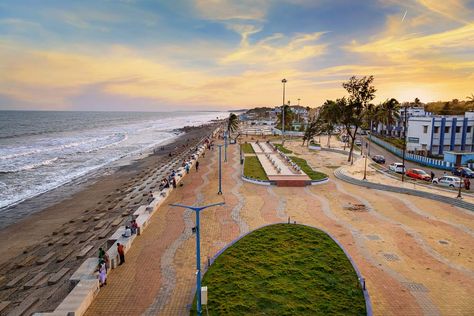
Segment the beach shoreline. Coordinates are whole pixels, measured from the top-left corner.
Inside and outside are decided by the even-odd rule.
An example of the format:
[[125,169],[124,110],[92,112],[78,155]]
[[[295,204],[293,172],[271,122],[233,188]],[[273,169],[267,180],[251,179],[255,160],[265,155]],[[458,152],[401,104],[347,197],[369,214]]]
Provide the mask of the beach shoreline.
[[[118,163],[114,166],[110,166],[107,173],[86,179],[79,189],[60,201],[53,202],[42,210],[32,213],[2,229],[4,237],[4,242],[0,244],[0,251],[2,255],[0,262],[3,271],[27,254],[39,246],[45,246],[46,241],[51,235],[65,227],[79,225],[77,218],[83,216],[93,216],[98,213],[105,214],[114,212],[116,217],[118,211],[124,211],[138,206],[145,203],[147,197],[143,196],[144,203],[137,200],[130,204],[126,205],[121,200],[126,192],[142,183],[151,170],[173,159],[175,154],[196,145],[202,138],[208,136],[217,125],[213,122],[195,127],[186,127],[182,129],[182,133],[167,144],[162,144],[157,147],[164,146],[164,150],[152,150],[138,158],[124,164]],[[13,207],[17,208],[21,207],[21,203]],[[168,157],[171,152],[173,157]]]

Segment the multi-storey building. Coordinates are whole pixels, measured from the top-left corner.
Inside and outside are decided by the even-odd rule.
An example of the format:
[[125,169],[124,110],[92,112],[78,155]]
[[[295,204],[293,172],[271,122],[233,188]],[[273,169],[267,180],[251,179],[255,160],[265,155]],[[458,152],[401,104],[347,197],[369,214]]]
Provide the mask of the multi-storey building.
[[407,150],[411,152],[426,153],[433,155],[443,155],[445,151],[457,151],[470,152],[474,151],[474,112],[466,112],[464,116],[413,116],[408,118],[407,139]]

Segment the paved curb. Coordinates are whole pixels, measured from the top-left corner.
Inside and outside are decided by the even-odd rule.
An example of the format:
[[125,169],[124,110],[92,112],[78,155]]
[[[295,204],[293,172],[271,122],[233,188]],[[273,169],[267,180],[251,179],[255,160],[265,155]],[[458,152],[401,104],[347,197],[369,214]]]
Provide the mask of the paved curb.
[[412,189],[396,187],[382,184],[375,183],[367,181],[359,180],[344,174],[342,171],[343,167],[340,167],[334,171],[335,177],[343,181],[356,185],[378,190],[406,194],[416,196],[433,200],[446,203],[462,208],[469,210],[474,212],[474,204],[459,199],[447,197],[447,196],[430,193]]
[[[343,251],[346,256],[349,260],[356,273],[361,287],[363,292],[366,308],[367,316],[372,316],[373,314],[372,304],[370,298],[367,288],[366,287],[364,291],[365,280],[359,270],[356,264],[350,255],[339,241],[331,234],[324,229],[320,227],[304,224],[299,223],[298,225],[302,225],[308,227],[319,230],[323,232],[331,238]],[[240,236],[229,243],[220,250],[209,260],[208,265],[203,274],[202,279],[207,272],[209,268],[221,254],[240,240],[250,234],[262,228],[274,225],[281,224],[285,224],[292,225],[285,222],[275,222],[277,223],[266,224],[256,228]],[[194,286],[194,290],[196,289]]]

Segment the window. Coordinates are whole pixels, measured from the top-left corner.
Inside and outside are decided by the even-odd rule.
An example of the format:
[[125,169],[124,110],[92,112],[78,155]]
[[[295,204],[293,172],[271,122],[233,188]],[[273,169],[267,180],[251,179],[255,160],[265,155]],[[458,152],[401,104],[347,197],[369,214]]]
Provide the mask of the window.
[[461,127],[460,126],[456,126],[456,133],[460,133],[461,131]]
[[445,131],[443,132],[448,133],[450,132],[450,128],[451,127],[447,126],[445,127]]
[[434,128],[434,132],[435,134],[439,133],[439,126],[435,126]]
[[423,127],[423,132],[425,135],[428,131],[428,126],[426,125],[424,126]]
[[471,133],[471,126],[468,126],[466,131],[467,133]]

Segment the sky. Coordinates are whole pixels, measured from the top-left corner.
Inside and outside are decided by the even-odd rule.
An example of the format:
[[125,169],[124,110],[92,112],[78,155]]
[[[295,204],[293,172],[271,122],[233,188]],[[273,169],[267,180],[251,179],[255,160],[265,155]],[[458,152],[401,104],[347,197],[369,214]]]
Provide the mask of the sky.
[[100,110],[123,111],[227,110],[282,104],[282,79],[286,78],[286,101],[316,108],[326,100],[345,96],[341,83],[353,76],[374,75],[378,102],[394,97],[401,101],[412,101],[417,97],[423,102],[457,99],[463,100],[474,91],[474,0],[168,0],[2,0],[0,4],[0,110]]

